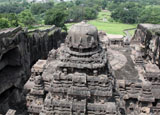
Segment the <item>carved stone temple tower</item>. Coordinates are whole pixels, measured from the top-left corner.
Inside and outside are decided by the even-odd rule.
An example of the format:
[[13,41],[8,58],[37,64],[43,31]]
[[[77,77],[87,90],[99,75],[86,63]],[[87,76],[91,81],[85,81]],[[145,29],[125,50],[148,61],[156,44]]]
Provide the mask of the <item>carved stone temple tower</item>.
[[[33,99],[30,100],[32,104],[28,105],[28,107],[33,109],[28,113],[35,115],[95,115],[119,115],[116,102],[114,96],[115,81],[111,71],[110,66],[108,62],[108,58],[106,53],[106,49],[102,48],[100,43],[97,29],[93,26],[82,22],[71,27],[68,33],[68,35],[64,44],[62,44],[60,48],[56,50],[52,50],[49,55],[47,62],[45,66],[47,68],[43,71],[42,78],[42,82],[40,82],[40,77],[34,81],[37,85],[33,85],[34,90],[38,89],[43,90],[42,87],[36,89],[35,86],[44,86],[44,95],[39,98],[45,97],[44,98],[43,102],[37,104],[34,100],[38,100],[37,96],[33,95],[32,89],[27,95]],[[30,106],[33,105],[33,107]]]

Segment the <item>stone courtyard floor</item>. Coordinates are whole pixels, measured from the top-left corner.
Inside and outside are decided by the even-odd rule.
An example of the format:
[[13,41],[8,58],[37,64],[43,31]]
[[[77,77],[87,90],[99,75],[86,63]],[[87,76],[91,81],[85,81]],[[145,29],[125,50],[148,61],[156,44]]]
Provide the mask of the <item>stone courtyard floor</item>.
[[112,68],[114,71],[116,78],[116,79],[131,80],[137,80],[139,77],[137,69],[136,70],[135,65],[132,59],[131,58],[131,51],[130,47],[125,47],[117,46],[119,47],[114,47],[108,48],[108,51],[109,61],[112,67]]

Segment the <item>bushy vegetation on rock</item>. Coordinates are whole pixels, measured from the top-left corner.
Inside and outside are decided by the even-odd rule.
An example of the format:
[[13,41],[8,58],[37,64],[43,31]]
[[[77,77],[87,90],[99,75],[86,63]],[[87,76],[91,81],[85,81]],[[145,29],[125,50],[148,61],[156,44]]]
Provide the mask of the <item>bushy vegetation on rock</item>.
[[1,28],[5,28],[9,27],[9,23],[8,19],[4,18],[0,18],[0,26]]

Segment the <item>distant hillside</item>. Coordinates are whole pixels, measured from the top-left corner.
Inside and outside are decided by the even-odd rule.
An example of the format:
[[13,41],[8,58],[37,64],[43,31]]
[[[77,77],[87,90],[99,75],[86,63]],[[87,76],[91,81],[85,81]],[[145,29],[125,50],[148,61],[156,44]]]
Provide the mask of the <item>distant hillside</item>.
[[22,2],[24,0],[0,0],[0,4],[8,3],[11,2],[11,3],[16,2]]
[[28,2],[48,2],[50,0],[25,0]]
[[[0,0],[0,4],[10,3],[11,1],[11,3],[18,2],[26,1],[27,2],[46,2],[53,1],[57,2],[58,1],[62,1],[60,0]],[[61,0],[64,1],[72,1],[70,0]]]
[[45,2],[43,3],[51,1],[57,2],[64,1],[72,1],[70,0],[25,0],[28,2]]

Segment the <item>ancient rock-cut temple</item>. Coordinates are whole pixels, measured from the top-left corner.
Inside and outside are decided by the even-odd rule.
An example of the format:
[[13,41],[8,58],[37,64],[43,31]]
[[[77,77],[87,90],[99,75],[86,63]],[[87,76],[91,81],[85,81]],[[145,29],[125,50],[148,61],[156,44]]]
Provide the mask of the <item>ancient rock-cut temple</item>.
[[99,38],[97,28],[91,25],[84,23],[79,23],[72,26],[68,33],[65,43],[61,45],[60,49],[50,51],[47,62],[43,63],[42,61],[43,71],[39,70],[33,71],[32,76],[26,84],[24,88],[28,90],[27,103],[28,113],[32,115],[71,115],[69,114],[76,115],[86,115],[84,114],[91,115],[118,115],[119,113],[118,108],[116,103],[115,88],[115,81],[108,59],[107,53],[107,48],[102,48]]
[[[58,49],[53,49],[49,52],[47,60],[38,60],[31,70],[31,76],[24,87],[26,95],[26,104],[29,115],[153,115],[160,115],[160,98],[159,94],[160,90],[160,58],[159,54],[160,44],[159,46],[160,36],[159,31],[160,25],[140,24],[135,32],[135,34],[132,38],[126,37],[122,37],[120,40],[113,38],[117,36],[112,36],[112,38],[103,32],[98,32],[97,28],[91,25],[84,23],[80,23],[72,26],[68,33],[68,35],[65,40]],[[130,42],[125,42],[127,38]]]

